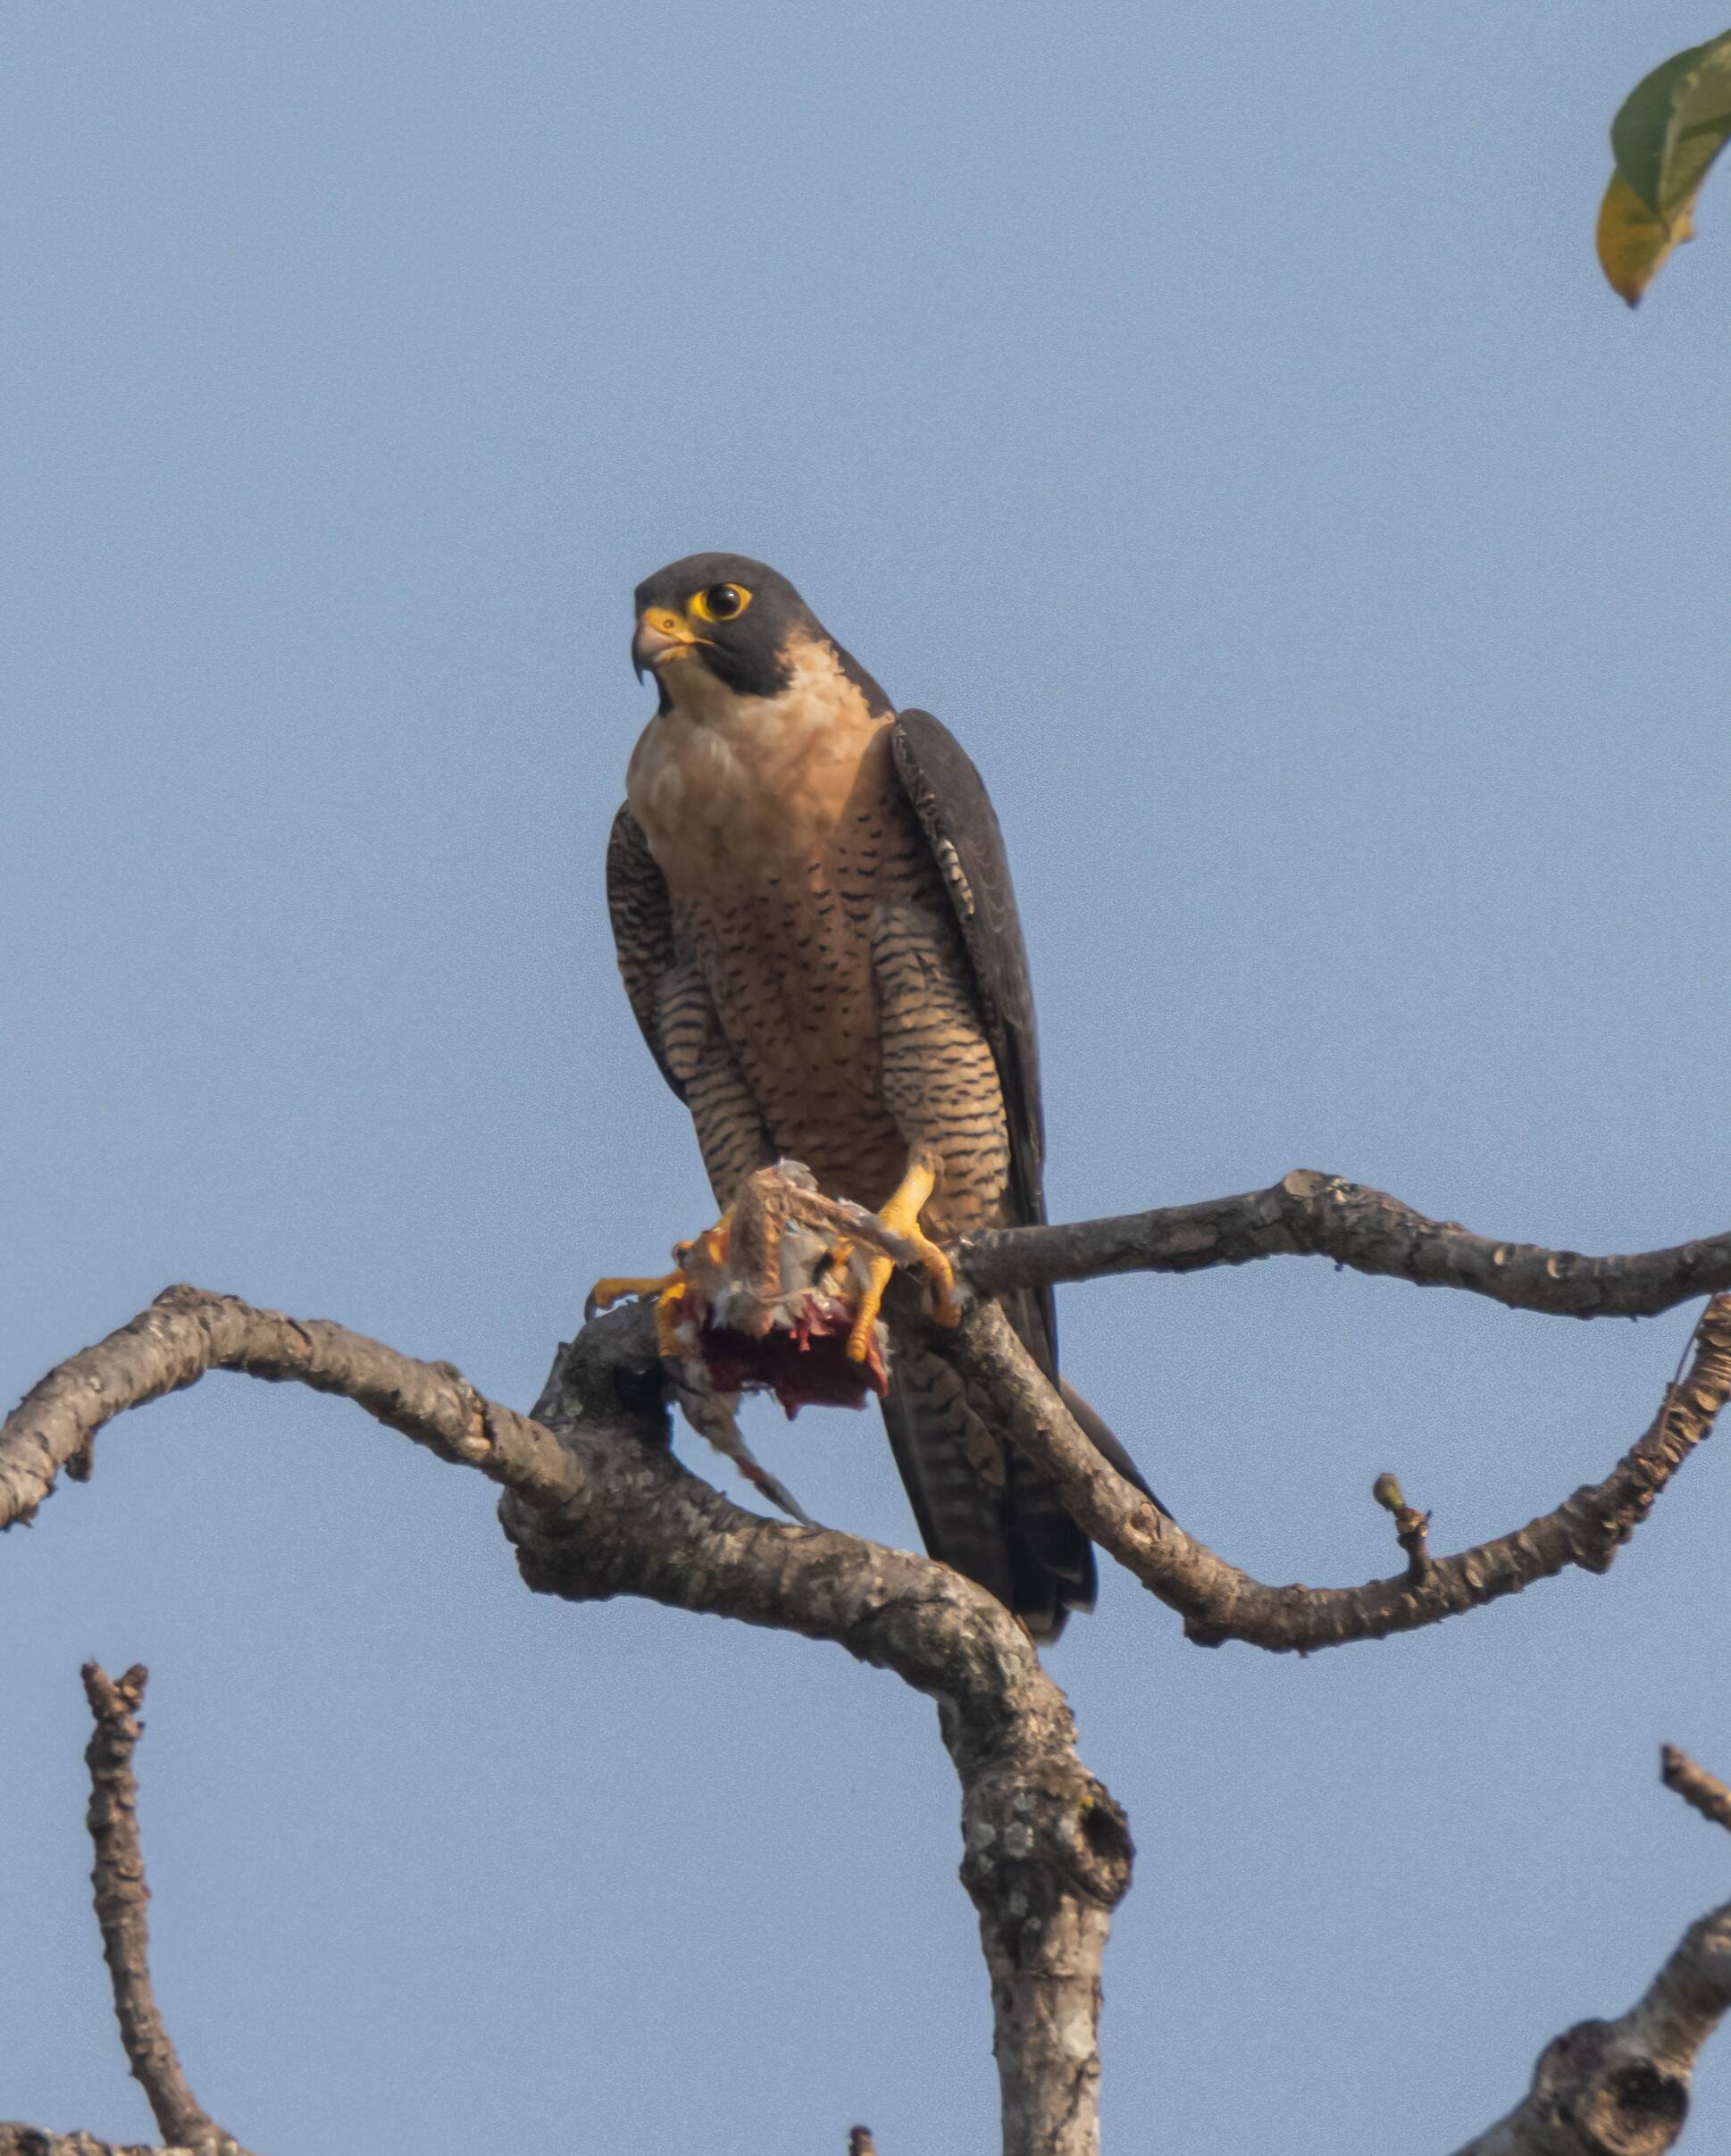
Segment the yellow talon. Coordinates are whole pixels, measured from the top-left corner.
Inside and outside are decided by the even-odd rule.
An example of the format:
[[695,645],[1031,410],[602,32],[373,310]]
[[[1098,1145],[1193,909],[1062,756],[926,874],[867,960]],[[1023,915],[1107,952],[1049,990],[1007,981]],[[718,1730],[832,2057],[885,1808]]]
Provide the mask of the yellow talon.
[[866,1359],[883,1296],[894,1270],[893,1260],[884,1257],[874,1257],[868,1261],[868,1280],[849,1331],[846,1352],[850,1362],[862,1363]]
[[959,1325],[963,1312],[954,1295],[954,1270],[945,1253],[916,1228],[910,1236],[927,1274],[932,1298],[932,1316],[938,1324],[951,1327]]
[[606,1276],[596,1283],[586,1303],[586,1317],[629,1296],[653,1298],[657,1349],[662,1357],[682,1357],[685,1351],[675,1338],[682,1305],[694,1286],[692,1265],[695,1261],[700,1288],[703,1271],[724,1269],[729,1241],[729,1218],[725,1217],[691,1241],[677,1244],[673,1249],[674,1269],[659,1276]]
[[683,1353],[676,1336],[681,1308],[687,1292],[687,1283],[682,1274],[674,1274],[656,1298],[655,1318],[657,1350],[663,1358],[679,1358]]
[[679,1356],[682,1352],[675,1338],[680,1311],[690,1284],[682,1266],[659,1277],[609,1276],[596,1283],[586,1305],[588,1312],[604,1309],[628,1296],[653,1297],[657,1350],[662,1356]]
[[[913,1245],[928,1278],[932,1296],[932,1315],[937,1322],[951,1326],[960,1323],[961,1311],[954,1298],[954,1273],[947,1256],[920,1228],[917,1217],[935,1188],[936,1174],[927,1163],[916,1158],[889,1200],[880,1209],[879,1217],[888,1229]],[[851,1361],[865,1362],[887,1286],[894,1270],[893,1261],[885,1256],[870,1260],[868,1280],[849,1333],[846,1353]]]
[[815,1278],[815,1287],[821,1294],[840,1295],[845,1287],[847,1273],[857,1246],[851,1238],[844,1235],[838,1237],[826,1252]]
[[935,1188],[936,1174],[925,1162],[916,1160],[880,1215],[884,1224],[913,1243],[931,1283],[934,1319],[951,1327],[960,1323],[961,1311],[954,1298],[954,1271],[945,1253],[922,1232],[918,1216]]
[[682,1285],[684,1274],[677,1271],[654,1277],[625,1276],[608,1276],[596,1282],[588,1299],[589,1305],[597,1309],[606,1309],[627,1296],[661,1296],[677,1283]]

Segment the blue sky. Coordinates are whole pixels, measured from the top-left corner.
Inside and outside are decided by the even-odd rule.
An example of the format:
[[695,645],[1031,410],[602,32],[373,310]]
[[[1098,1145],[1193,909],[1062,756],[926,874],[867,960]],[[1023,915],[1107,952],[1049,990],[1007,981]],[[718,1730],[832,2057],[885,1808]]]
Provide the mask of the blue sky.
[[[12,1393],[180,1278],[373,1333],[525,1406],[596,1274],[648,1266],[709,1214],[690,1128],[643,1051],[614,975],[598,860],[647,696],[628,670],[631,587],[666,558],[715,546],[771,559],[899,699],[937,710],[983,766],[1010,839],[1041,1003],[1057,1216],[1192,1199],[1325,1167],[1501,1236],[1634,1249],[1731,1225],[1725,991],[1727,219],[1710,181],[1702,234],[1630,317],[1592,259],[1609,115],[1641,71],[1726,24],[1678,4],[1230,7],[397,4],[68,9],[31,1],[0,29],[6,788],[0,802],[1,1381]],[[572,1609],[521,1590],[485,1487],[323,1399],[216,1379],[113,1430],[97,1469],[0,1550],[0,2114],[137,2139],[147,2123],[116,2045],[85,1879],[80,1659],[152,1665],[144,1801],[161,1996],[203,2101],[270,2156],[435,2155],[531,2141],[618,2155],[834,2150],[861,2117],[889,2156],[993,2145],[988,2001],[957,1862],[955,1792],[927,1704],[831,1650],[630,1604]],[[1372,2153],[1454,2145],[1515,2100],[1551,2033],[1627,2003],[1727,1876],[1722,1846],[1655,1781],[1661,1739],[1731,1770],[1723,1536],[1731,1470],[1710,1445],[1606,1580],[1574,1575],[1428,1634],[1300,1663],[1198,1649],[1122,1574],[1052,1658],[1141,1852],[1107,1963],[1107,2144]],[[1601,1471],[1647,1422],[1693,1320],[1581,1327],[1293,1261],[1065,1291],[1066,1361],[1191,1528],[1264,1578],[1350,1583],[1393,1567],[1371,1478],[1395,1469],[1445,1550],[1509,1528]],[[874,1420],[809,1415],[753,1438],[817,1517],[905,1544],[913,1531]],[[1710,2056],[1699,2117],[1731,2118],[1731,2056]]]

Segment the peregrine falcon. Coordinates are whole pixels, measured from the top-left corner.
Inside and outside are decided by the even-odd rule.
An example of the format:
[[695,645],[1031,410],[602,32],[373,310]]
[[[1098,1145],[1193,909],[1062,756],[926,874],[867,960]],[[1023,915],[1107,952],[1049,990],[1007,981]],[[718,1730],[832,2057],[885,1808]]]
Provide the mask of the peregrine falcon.
[[[821,1192],[869,1208],[918,1249],[932,1275],[937,1315],[953,1320],[948,1264],[936,1247],[983,1228],[1042,1221],[1043,1129],[1031,982],[1002,837],[983,783],[959,744],[930,714],[895,711],[875,681],[828,634],[785,577],[742,556],[707,552],[675,562],[637,587],[633,662],[656,679],[659,706],[634,748],[609,848],[606,884],[619,964],[633,1012],[664,1077],[691,1111],[705,1166],[723,1216],[748,1177],[784,1156],[807,1165]],[[995,1592],[1041,1638],[1056,1637],[1070,1609],[1092,1607],[1096,1580],[1091,1546],[1049,1488],[985,1425],[949,1363],[914,1344],[894,1352],[882,1411],[927,1550]],[[1053,1299],[1048,1289],[1006,1295],[1005,1313],[1042,1371],[1058,1379]],[[1065,1395],[1103,1454],[1145,1491],[1122,1445],[1067,1387]],[[883,1258],[852,1337],[857,1355],[891,1265]]]

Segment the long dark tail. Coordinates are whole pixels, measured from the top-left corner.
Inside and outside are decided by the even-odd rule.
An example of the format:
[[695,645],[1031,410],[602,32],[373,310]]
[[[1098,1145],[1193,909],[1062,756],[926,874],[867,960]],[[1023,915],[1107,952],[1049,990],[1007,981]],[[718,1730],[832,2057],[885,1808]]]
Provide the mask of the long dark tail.
[[[1098,1583],[1092,1546],[1049,1483],[977,1416],[958,1375],[939,1356],[905,1349],[895,1356],[883,1414],[892,1449],[927,1550],[987,1588],[1024,1621],[1035,1640],[1057,1639],[1071,1610],[1092,1609]],[[1120,1442],[1089,1404],[1059,1379],[1059,1389],[1075,1418],[1105,1458],[1147,1495],[1152,1496]],[[1049,1366],[1044,1313],[1006,1297],[1005,1312],[1042,1366]]]

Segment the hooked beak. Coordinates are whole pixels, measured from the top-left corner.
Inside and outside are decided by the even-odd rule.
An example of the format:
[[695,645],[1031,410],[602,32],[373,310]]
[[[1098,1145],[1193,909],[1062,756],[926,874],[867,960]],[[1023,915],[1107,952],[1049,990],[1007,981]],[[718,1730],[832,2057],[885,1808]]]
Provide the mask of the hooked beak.
[[691,656],[698,646],[709,640],[698,636],[680,614],[669,608],[653,607],[646,609],[639,621],[632,644],[632,661],[637,679],[641,680],[647,671],[658,671],[663,664]]

